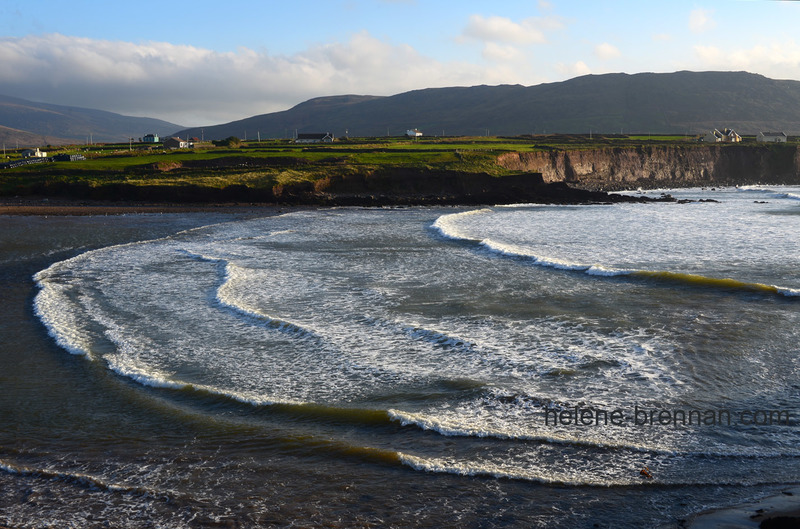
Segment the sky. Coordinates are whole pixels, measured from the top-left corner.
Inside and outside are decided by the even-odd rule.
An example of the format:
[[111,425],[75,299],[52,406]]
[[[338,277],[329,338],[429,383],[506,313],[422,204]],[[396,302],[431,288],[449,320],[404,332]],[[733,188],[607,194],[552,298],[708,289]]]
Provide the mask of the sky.
[[692,71],[746,71],[777,79],[800,80],[800,1],[760,0],[633,1],[489,0],[330,0],[233,2],[197,0],[189,2],[120,2],[104,0],[0,0],[0,94],[48,103],[101,109],[127,115],[159,118],[184,126],[212,125],[286,109],[315,97],[346,94],[389,95],[431,87],[515,84],[528,86],[562,81],[586,74]]

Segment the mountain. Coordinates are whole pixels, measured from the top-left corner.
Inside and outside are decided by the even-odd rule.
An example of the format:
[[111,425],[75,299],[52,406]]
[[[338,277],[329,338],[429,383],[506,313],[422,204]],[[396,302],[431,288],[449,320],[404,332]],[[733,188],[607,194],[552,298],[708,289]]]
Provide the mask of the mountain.
[[800,133],[800,81],[776,80],[745,72],[682,72],[588,75],[561,82],[526,87],[519,85],[484,86],[421,89],[387,97],[347,95],[312,99],[285,111],[256,116],[225,124],[187,129],[177,132],[182,137],[202,137],[207,140],[235,136],[241,138],[283,138],[306,132],[332,132],[336,137],[402,135],[409,128],[418,128],[426,135],[515,135],[537,133],[648,133],[697,134],[717,128],[732,128],[741,134],[754,134],[759,131],[774,130],[794,134]]
[[132,137],[137,139],[148,133],[167,134],[178,130],[182,126],[156,119],[125,116],[106,111],[33,102],[18,98],[0,95],[0,137],[9,146],[17,142],[22,146],[77,143],[98,142],[125,142]]

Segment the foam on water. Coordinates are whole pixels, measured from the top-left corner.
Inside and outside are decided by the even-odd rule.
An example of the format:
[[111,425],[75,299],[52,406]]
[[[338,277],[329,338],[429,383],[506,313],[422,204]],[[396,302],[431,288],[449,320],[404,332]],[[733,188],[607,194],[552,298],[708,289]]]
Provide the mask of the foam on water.
[[769,198],[795,200],[800,200],[800,190],[786,191],[780,190],[776,190],[772,187],[766,186],[751,185],[753,186],[740,186],[736,189],[742,192],[753,193],[761,193],[769,195]]
[[[747,337],[720,337],[722,360],[712,361],[696,330],[710,328],[692,306],[679,305],[681,297],[660,293],[646,314],[595,303],[618,295],[624,282],[598,278],[626,277],[637,280],[642,303],[648,303],[649,283],[798,296],[800,285],[792,284],[797,256],[784,239],[794,233],[795,217],[768,215],[738,190],[739,203],[715,204],[487,208],[445,215],[425,209],[405,211],[357,210],[307,211],[192,230],[171,237],[88,252],[39,272],[35,310],[57,343],[69,351],[103,363],[115,373],[148,387],[219,395],[252,406],[301,406],[331,420],[365,421],[389,431],[400,428],[413,432],[407,440],[380,439],[374,448],[365,434],[362,447],[399,455],[404,463],[423,470],[511,477],[552,483],[629,484],[639,481],[632,469],[642,462],[680,467],[695,454],[716,457],[794,456],[797,434],[788,428],[773,430],[774,440],[762,433],[669,428],[577,428],[543,423],[547,410],[681,407],[707,392],[729,398],[730,377],[751,380]],[[779,393],[792,373],[771,363],[784,361],[770,351],[759,356],[759,368]],[[722,242],[696,235],[698,224],[713,214],[729,233]],[[759,397],[768,386],[740,384],[739,399]],[[619,454],[636,460],[622,470],[612,466]],[[662,474],[664,482],[682,482],[677,472]],[[694,227],[689,239],[678,229],[682,222]],[[437,436],[455,439],[455,445],[436,441]],[[687,481],[699,481],[699,469]]]
[[[774,198],[791,199],[794,193],[758,188],[737,188],[737,193],[726,192],[722,198],[735,199],[729,204],[653,204],[646,210],[628,205],[609,210],[607,206],[591,206],[580,210],[535,206],[498,208],[494,211],[485,209],[444,215],[432,225],[442,236],[454,240],[475,242],[485,249],[498,255],[522,259],[534,265],[607,277],[629,276],[694,285],[796,297],[800,286],[765,283],[743,275],[736,277],[714,275],[714,262],[748,263],[769,256],[768,268],[780,267],[790,270],[793,261],[782,260],[782,256],[794,256],[792,232],[800,227],[796,220],[785,220],[783,229],[776,229],[772,215],[748,215],[741,210],[752,205],[743,203],[755,193],[768,193]],[[720,271],[728,274],[760,271],[756,266],[744,266]],[[691,207],[717,208],[706,213],[713,216],[714,222],[708,222]],[[577,238],[569,230],[580,230],[581,238]],[[741,226],[745,222],[750,225],[746,231]]]

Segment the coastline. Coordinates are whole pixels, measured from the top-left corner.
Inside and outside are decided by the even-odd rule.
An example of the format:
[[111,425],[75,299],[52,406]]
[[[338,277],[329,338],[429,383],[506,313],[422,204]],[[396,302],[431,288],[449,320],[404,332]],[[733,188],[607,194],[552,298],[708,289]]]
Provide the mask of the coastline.
[[478,186],[474,189],[462,188],[451,183],[435,188],[412,191],[392,189],[395,184],[403,188],[403,179],[390,180],[391,186],[376,189],[356,188],[329,189],[324,192],[309,190],[286,192],[273,200],[229,201],[211,191],[202,201],[182,200],[138,200],[124,195],[112,200],[46,195],[30,195],[0,198],[0,215],[113,215],[147,213],[182,213],[199,212],[256,213],[282,207],[401,207],[424,206],[476,206],[521,203],[557,204],[568,205],[675,201],[669,194],[658,197],[639,196],[573,188],[564,183],[537,183],[515,186],[515,179],[509,179],[496,189]]
[[252,214],[271,213],[280,207],[275,204],[213,203],[205,204],[189,203],[185,204],[177,203],[151,203],[127,201],[104,201],[76,200],[44,197],[28,198],[0,199],[0,216],[94,216],[140,214],[201,213],[231,213]]
[[[10,201],[0,200],[0,215],[109,215],[212,212],[217,213],[251,213],[256,215],[270,211],[275,212],[281,209],[291,209],[296,206],[285,207],[272,204],[241,204],[237,203],[221,204],[153,204],[118,202],[100,202],[41,199],[37,200],[33,199]],[[737,506],[724,507],[691,515],[688,520],[672,527],[712,528],[791,527],[800,527],[800,487],[795,487],[757,501],[750,500]],[[780,523],[780,517],[789,517],[788,525],[760,525],[764,522]],[[785,494],[788,490],[792,495]],[[0,529],[7,529],[4,525]]]
[[710,510],[699,513],[685,526],[689,529],[750,529],[754,528],[767,529],[791,529],[800,527],[800,487],[796,486],[784,489],[778,494],[733,506]]

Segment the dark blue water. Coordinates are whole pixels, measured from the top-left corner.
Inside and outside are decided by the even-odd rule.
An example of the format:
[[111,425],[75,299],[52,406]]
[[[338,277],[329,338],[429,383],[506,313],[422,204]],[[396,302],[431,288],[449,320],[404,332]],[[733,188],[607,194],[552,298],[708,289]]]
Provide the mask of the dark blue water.
[[0,523],[21,527],[122,524],[132,527],[303,526],[643,527],[674,524],[700,510],[763,495],[798,479],[798,259],[795,249],[800,208],[790,188],[682,192],[694,198],[715,198],[719,203],[568,207],[299,211],[259,218],[199,214],[89,218],[3,218],[1,276],[8,313],[2,324],[0,409],[7,427],[0,436]]

